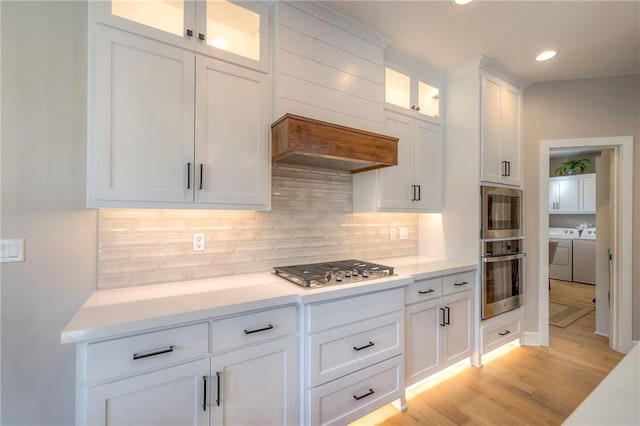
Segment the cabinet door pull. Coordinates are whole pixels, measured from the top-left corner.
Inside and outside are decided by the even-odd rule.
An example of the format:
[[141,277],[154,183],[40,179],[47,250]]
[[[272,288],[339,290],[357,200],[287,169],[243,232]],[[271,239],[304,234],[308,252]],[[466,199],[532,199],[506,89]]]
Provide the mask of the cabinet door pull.
[[217,386],[217,390],[216,405],[219,406],[220,406],[220,402],[221,400],[220,396],[221,378],[221,374],[220,372],[216,372]]
[[414,110],[416,109],[416,106],[415,105],[411,105],[411,109]]
[[447,313],[445,323],[446,325],[450,325],[450,309],[449,307],[445,307],[446,313]]
[[445,318],[445,309],[443,308],[439,308],[442,314],[442,319],[440,323],[440,326],[444,327],[446,325]]
[[416,185],[411,185],[412,187],[413,193],[413,197],[411,201],[416,201]]
[[204,41],[205,39],[205,34],[203,33],[199,33],[198,38],[200,39],[198,40]]
[[433,289],[428,289],[430,290],[422,291],[418,291],[419,294],[429,294],[435,292],[435,290]]
[[357,351],[359,351],[366,348],[374,346],[374,343],[370,341],[368,341],[370,342],[366,345],[359,347],[353,346],[353,349]]
[[264,331],[270,330],[274,328],[274,326],[270,324],[267,326],[262,328],[251,330],[244,329],[244,334],[247,335]]
[[504,336],[510,334],[510,332],[508,329],[503,332],[501,332],[497,333],[501,336]]
[[186,34],[188,37],[192,37],[193,35],[193,30],[189,29],[186,30]]
[[420,111],[420,107],[418,106],[416,106],[416,111]]
[[360,396],[353,395],[353,398],[358,401],[369,396],[373,395],[376,392],[370,388],[369,387],[369,391],[366,393]]
[[467,281],[464,281],[460,282],[456,282],[455,281],[454,286],[458,286],[467,285],[468,283]]
[[173,352],[174,348],[174,346],[172,345],[165,348],[144,352],[136,353],[133,354],[133,360],[136,360],[145,358]]
[[204,376],[202,377],[203,381],[203,400],[202,407],[203,411],[206,411],[207,403],[207,376]]
[[506,176],[511,176],[510,172],[511,170],[510,165],[510,161],[507,161],[507,172]]
[[507,161],[502,161],[502,177],[507,176]]
[[190,185],[191,169],[191,164],[189,161],[187,164],[187,189],[190,189]]
[[420,201],[421,199],[421,185],[417,185],[418,191],[417,201]]
[[200,175],[199,190],[202,190],[203,188],[203,165],[201,162],[200,167]]

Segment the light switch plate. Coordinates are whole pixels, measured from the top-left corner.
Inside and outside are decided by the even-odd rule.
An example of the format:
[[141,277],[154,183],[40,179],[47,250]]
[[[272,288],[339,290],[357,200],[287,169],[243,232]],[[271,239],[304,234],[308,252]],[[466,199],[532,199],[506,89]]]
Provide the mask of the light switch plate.
[[0,242],[0,263],[19,262],[24,262],[24,239],[2,239]]
[[396,228],[394,227],[390,227],[389,230],[389,239],[391,240],[395,240],[397,238],[396,233]]

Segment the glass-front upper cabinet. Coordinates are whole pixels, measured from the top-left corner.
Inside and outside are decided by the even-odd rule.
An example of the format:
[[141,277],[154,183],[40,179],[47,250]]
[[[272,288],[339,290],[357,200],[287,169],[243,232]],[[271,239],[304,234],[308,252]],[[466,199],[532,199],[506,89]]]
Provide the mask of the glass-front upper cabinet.
[[440,115],[441,105],[441,95],[439,87],[431,81],[398,65],[386,63],[385,72],[385,102],[390,109],[412,111],[416,117],[425,119],[439,124],[441,121]]
[[267,4],[257,1],[199,0],[112,0],[110,1],[89,2],[95,21],[195,51],[203,54],[267,72],[269,65],[268,61],[269,19],[270,8]]

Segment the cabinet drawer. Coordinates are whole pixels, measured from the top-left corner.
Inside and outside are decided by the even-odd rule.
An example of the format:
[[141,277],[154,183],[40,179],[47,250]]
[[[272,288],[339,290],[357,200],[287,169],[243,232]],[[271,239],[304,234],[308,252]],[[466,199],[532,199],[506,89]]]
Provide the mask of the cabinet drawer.
[[358,321],[363,319],[385,314],[398,310],[402,310],[404,305],[404,290],[400,288],[374,293],[333,301],[311,305],[306,307],[307,321],[307,332],[315,332],[328,329]]
[[296,307],[294,305],[279,308],[256,312],[212,322],[212,351],[216,353],[242,346],[295,333],[297,329]]
[[411,304],[417,302],[429,300],[442,296],[442,278],[437,278],[433,279],[419,280],[406,286],[405,289],[405,304]]
[[403,314],[401,310],[391,314],[360,322],[314,335],[309,338],[309,380],[310,386],[315,386],[340,377],[367,366],[402,353],[402,328]]
[[314,425],[337,424],[346,424],[371,412],[399,398],[403,393],[401,357],[396,357],[316,388],[309,391],[310,410],[309,417],[309,423]]
[[496,324],[490,327],[483,329],[483,340],[482,354],[487,353],[494,349],[499,347],[504,344],[520,336],[521,322],[519,318],[505,324]]
[[472,271],[463,273],[451,275],[443,277],[443,295],[446,295],[462,291],[469,290],[473,288],[474,277],[474,273]]
[[208,354],[208,323],[201,323],[188,326],[181,327],[91,344],[87,348],[87,382],[96,382],[111,378],[136,373]]

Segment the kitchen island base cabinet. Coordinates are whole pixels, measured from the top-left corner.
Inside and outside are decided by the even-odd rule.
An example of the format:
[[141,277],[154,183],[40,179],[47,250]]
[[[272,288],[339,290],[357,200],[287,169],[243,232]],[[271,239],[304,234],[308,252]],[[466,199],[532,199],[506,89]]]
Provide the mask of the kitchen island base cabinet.
[[77,424],[102,425],[145,424],[152,425],[192,425],[205,426],[209,425],[209,410],[204,410],[206,382],[204,378],[209,376],[210,366],[209,358],[185,364],[93,387],[87,391],[87,419],[79,418]]

